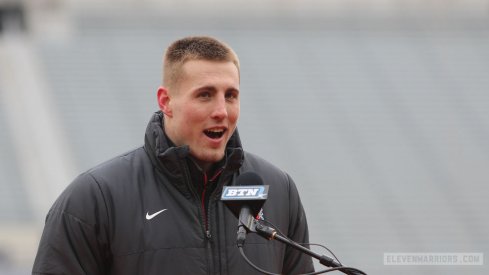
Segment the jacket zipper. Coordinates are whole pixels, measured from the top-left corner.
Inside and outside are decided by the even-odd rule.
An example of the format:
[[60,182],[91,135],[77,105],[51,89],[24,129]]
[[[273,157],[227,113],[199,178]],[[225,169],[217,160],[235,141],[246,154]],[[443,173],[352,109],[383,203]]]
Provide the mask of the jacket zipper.
[[213,177],[209,180],[207,175],[208,174],[204,173],[204,184],[201,199],[201,204],[204,221],[204,227],[206,235],[206,236],[209,240],[212,237],[210,228],[209,219],[211,212],[210,206],[211,202],[211,198],[209,196],[208,206],[206,210],[205,203],[206,198],[205,198],[209,182],[214,182],[219,175],[220,175],[223,170],[222,168],[215,173]]
[[[201,216],[203,224],[202,226],[204,237],[208,239],[210,238],[209,233],[207,230],[207,224],[206,226],[207,221],[205,209],[204,200],[201,200],[201,205],[197,204],[197,205],[201,210]],[[186,177],[186,181],[191,185],[192,185],[192,178],[190,175],[189,167],[185,166],[182,168],[185,172]],[[198,198],[198,193],[193,190],[193,188],[189,187],[191,191],[195,198]],[[204,191],[205,193],[205,187],[204,189],[203,193]],[[206,183],[206,180],[203,182]],[[205,194],[206,193],[202,194],[205,195]]]
[[[204,173],[204,187],[202,193],[202,197],[200,205],[200,210],[203,224],[202,227],[205,240],[205,244],[207,251],[208,258],[209,268],[208,274],[214,274],[214,267],[213,265],[214,261],[213,250],[211,242],[211,232],[209,223],[208,218],[210,215],[210,209],[206,212],[205,205],[205,196],[206,194],[208,181],[206,173]],[[184,170],[187,177],[187,182],[192,185],[192,180],[189,169],[185,166]],[[212,177],[211,181],[215,180],[224,169],[222,168]],[[193,188],[189,188],[193,191],[191,191],[195,197],[198,197],[198,193],[193,190]],[[209,203],[209,208],[211,208]]]
[[205,197],[207,189],[208,180],[207,173],[204,172],[204,183],[203,190],[201,196],[201,206],[203,215],[204,223],[204,230],[207,238],[209,239],[211,238],[211,234],[209,229],[208,218],[208,217],[210,213],[209,211],[206,211],[205,202]]

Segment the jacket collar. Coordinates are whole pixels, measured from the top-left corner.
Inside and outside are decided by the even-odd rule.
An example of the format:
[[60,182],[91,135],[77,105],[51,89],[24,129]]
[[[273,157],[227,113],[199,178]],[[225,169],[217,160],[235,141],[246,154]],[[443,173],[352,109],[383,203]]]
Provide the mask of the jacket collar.
[[[166,175],[172,178],[172,182],[178,183],[176,182],[184,182],[188,174],[187,159],[189,156],[189,149],[188,145],[180,146],[176,146],[169,140],[164,132],[164,121],[162,112],[159,111],[154,113],[148,124],[145,135],[145,143],[144,147],[152,162],[155,167]],[[227,143],[224,162],[224,171],[236,170],[240,168],[243,162],[243,157],[244,155],[237,128]]]

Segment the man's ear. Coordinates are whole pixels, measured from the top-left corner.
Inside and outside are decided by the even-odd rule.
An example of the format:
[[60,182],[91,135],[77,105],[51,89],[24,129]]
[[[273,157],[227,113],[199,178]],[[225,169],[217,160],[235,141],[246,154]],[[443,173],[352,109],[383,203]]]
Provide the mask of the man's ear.
[[162,86],[161,85],[158,89],[157,94],[157,99],[160,110],[166,115],[170,117],[172,117],[172,109],[170,105],[170,97],[168,89]]

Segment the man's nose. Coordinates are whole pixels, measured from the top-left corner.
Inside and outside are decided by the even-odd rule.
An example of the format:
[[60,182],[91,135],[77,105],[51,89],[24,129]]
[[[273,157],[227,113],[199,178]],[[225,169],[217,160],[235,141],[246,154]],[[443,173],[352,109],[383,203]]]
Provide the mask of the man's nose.
[[223,97],[219,97],[215,99],[214,109],[212,113],[212,118],[216,119],[221,120],[227,117],[228,113],[226,101],[227,100]]

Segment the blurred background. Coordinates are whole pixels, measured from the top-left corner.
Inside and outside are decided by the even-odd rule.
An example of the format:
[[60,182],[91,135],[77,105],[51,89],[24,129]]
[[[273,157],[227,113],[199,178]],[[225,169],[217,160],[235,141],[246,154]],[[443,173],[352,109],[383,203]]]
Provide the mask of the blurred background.
[[99,163],[142,144],[146,125],[152,113],[157,110],[156,91],[161,81],[162,53],[170,42],[187,35],[209,35],[218,37],[232,46],[241,59],[241,117],[238,125],[245,149],[260,155],[289,172],[297,183],[308,217],[311,241],[328,246],[345,265],[357,267],[371,274],[489,274],[488,264],[461,266],[404,266],[384,264],[384,253],[489,253],[489,4],[487,0],[301,0],[240,1],[154,0],[83,1],[40,0],[32,1],[0,0],[0,274],[29,274],[42,230],[45,216],[54,200],[76,175]]

